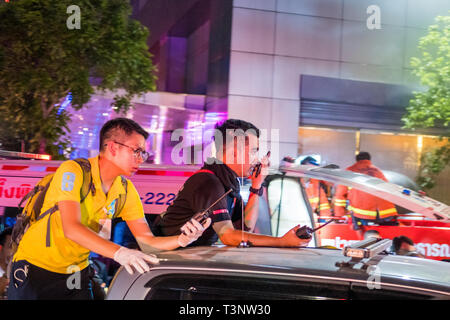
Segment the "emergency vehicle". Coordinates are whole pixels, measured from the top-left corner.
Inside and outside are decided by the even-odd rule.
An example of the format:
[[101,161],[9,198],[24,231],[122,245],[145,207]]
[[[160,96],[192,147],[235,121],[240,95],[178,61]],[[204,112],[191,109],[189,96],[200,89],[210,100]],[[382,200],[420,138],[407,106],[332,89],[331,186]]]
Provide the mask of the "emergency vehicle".
[[[408,188],[366,175],[345,170],[324,168],[308,165],[289,165],[280,167],[280,172],[284,173],[276,179],[280,180],[286,176],[294,181],[300,179],[315,179],[327,181],[338,185],[343,185],[363,191],[391,202],[400,207],[405,214],[399,215],[399,226],[379,226],[375,225],[363,226],[360,233],[354,229],[351,218],[319,217],[323,219],[336,219],[335,223],[330,224],[319,230],[316,235],[316,246],[331,246],[341,249],[363,239],[363,234],[368,230],[377,230],[381,238],[391,239],[401,235],[409,237],[414,243],[417,250],[426,257],[437,260],[450,259],[450,210],[449,206]],[[282,214],[292,216],[292,211],[300,205],[295,203],[290,209],[284,210]],[[302,184],[298,182],[298,189],[302,189]],[[269,202],[271,189],[269,184]],[[291,193],[288,197],[296,197]],[[313,222],[317,217],[312,217]],[[287,219],[279,219],[282,221]],[[279,233],[282,234],[284,230]]]
[[[6,159],[0,160],[0,207],[17,207],[23,196],[27,194],[42,177],[57,170],[62,161],[42,160],[45,159],[50,159],[48,155],[41,155],[17,152],[9,152],[1,151],[0,156],[27,158],[29,160],[18,160]],[[142,164],[136,174],[129,178],[134,184],[140,195],[144,208],[145,214],[158,214],[164,211],[167,206],[172,202],[185,180],[200,168],[197,166],[172,166],[148,164]]]

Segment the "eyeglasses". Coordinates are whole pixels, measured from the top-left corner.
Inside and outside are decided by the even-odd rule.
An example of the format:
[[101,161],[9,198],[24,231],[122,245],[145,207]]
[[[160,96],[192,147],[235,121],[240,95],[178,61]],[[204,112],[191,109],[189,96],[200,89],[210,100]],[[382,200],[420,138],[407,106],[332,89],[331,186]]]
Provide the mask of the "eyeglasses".
[[143,150],[140,148],[135,149],[129,146],[122,143],[118,142],[114,140],[113,141],[113,142],[122,146],[129,148],[133,151],[133,154],[136,159],[139,157],[145,162],[148,158],[149,157],[149,153],[144,150]]

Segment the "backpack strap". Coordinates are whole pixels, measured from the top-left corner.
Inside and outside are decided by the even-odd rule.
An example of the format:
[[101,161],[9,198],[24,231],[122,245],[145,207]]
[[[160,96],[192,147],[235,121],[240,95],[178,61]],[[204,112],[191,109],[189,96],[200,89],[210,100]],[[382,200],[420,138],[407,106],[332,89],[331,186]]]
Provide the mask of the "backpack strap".
[[120,176],[122,185],[123,185],[125,192],[124,194],[120,194],[118,200],[116,201],[115,210],[113,218],[116,218],[118,215],[122,210],[126,202],[127,194],[128,182],[126,178],[122,176]]
[[[42,207],[43,199],[54,174],[52,173],[47,175],[40,180],[37,185],[22,198],[18,206],[19,213],[17,216],[17,220],[13,228],[11,237],[12,239],[11,243],[11,247],[14,253],[16,252],[20,241],[31,223],[37,221]],[[32,205],[28,205],[28,201],[31,201],[36,195],[36,198]],[[41,182],[46,181],[45,184]],[[23,209],[22,207],[23,203],[24,205]]]
[[47,192],[51,182],[53,178],[53,175],[49,181],[48,181],[46,185],[42,185],[38,186],[38,190],[41,192],[37,195],[37,199],[34,203],[32,211],[33,212],[35,216],[33,217],[36,221],[40,220],[40,211],[42,208],[45,198]]
[[[84,202],[90,191],[95,196],[95,188],[91,172],[91,166],[89,160],[84,158],[78,158],[73,160],[79,164],[83,172],[83,182],[82,186],[80,190],[80,203]],[[57,203],[55,205],[41,214],[36,218],[36,221],[40,220],[47,216],[52,214],[59,209]],[[51,246],[50,231],[51,229],[50,216],[47,222],[46,244],[46,248]],[[42,201],[41,206],[42,208],[43,201],[47,190],[45,190],[38,196],[42,196]],[[48,189],[50,182],[43,188]],[[36,207],[36,203],[41,199],[37,199],[35,205]]]
[[[38,221],[44,218],[45,216],[50,215],[57,211],[58,210],[58,206],[57,204],[47,210],[36,219],[36,221]],[[47,223],[46,242],[46,247],[50,247],[51,246],[50,231],[51,227],[50,220],[50,216]]]
[[19,203],[18,206],[19,212],[22,205],[23,203],[27,201],[27,200],[35,195],[35,194],[43,189],[43,187],[39,185],[36,185],[33,189],[24,196]]
[[82,169],[83,173],[83,183],[80,192],[80,203],[82,203],[86,198],[89,193],[91,191],[94,197],[96,192],[93,182],[93,180],[91,172],[91,165],[88,159],[82,158],[77,158],[73,160],[78,163]]

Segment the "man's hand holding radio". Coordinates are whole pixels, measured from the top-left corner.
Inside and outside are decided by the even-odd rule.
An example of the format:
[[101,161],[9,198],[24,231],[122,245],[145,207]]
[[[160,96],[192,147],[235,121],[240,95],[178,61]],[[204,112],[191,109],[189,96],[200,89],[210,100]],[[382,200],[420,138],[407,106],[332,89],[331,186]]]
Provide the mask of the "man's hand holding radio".
[[211,218],[207,218],[202,224],[200,223],[196,220],[192,218],[192,219],[183,225],[180,229],[183,232],[179,235],[178,239],[178,243],[181,247],[185,247],[191,243],[197,240],[210,225],[211,223]]
[[253,168],[250,178],[252,181],[252,188],[257,189],[261,188],[261,186],[267,174],[268,168],[270,165],[270,160],[269,162],[270,154],[270,150]]

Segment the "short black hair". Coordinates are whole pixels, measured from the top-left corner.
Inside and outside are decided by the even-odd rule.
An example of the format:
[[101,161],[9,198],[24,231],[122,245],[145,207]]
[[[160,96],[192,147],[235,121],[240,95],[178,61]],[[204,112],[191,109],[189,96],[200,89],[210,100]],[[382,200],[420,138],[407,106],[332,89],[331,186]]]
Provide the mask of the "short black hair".
[[357,156],[356,154],[356,161],[365,160],[371,160],[371,157],[369,153],[367,152],[361,151],[363,152],[359,152]]
[[215,142],[216,150],[221,146],[225,145],[226,141],[226,139],[227,131],[232,130],[241,130],[245,132],[243,133],[247,133],[247,130],[253,131],[258,139],[260,135],[260,131],[256,126],[249,122],[243,120],[235,119],[228,119],[222,123],[218,123],[215,125],[215,129],[220,131],[222,135],[223,141],[220,141],[220,139],[215,138]]
[[400,249],[403,243],[406,243],[412,246],[414,245],[414,242],[409,238],[403,235],[395,237],[394,238],[392,242],[392,245],[394,252],[398,252]]
[[6,228],[0,233],[0,245],[3,246],[4,246],[4,245],[6,241],[7,236],[10,235],[8,236],[12,235],[12,228],[8,228],[10,227]]
[[100,144],[99,148],[101,152],[104,148],[105,140],[110,139],[116,129],[122,130],[126,135],[130,135],[135,132],[141,135],[147,140],[149,133],[144,130],[138,123],[133,120],[126,118],[119,118],[121,117],[110,120],[103,125],[100,132]]

